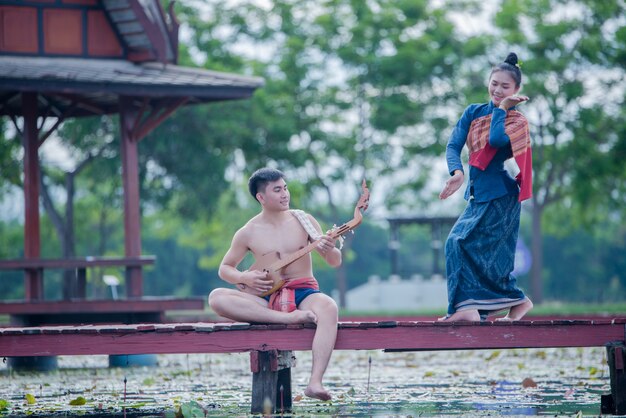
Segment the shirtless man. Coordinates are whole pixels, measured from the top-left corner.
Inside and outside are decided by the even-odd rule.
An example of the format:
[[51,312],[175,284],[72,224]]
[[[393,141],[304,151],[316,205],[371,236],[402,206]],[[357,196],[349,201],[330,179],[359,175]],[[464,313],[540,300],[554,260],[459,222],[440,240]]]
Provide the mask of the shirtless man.
[[[323,386],[322,379],[327,367],[334,347],[337,334],[338,308],[333,299],[322,293],[314,287],[295,289],[295,310],[288,312],[271,309],[268,298],[254,295],[269,291],[274,283],[263,270],[241,270],[237,268],[249,250],[257,259],[270,253],[291,254],[308,245],[311,239],[300,222],[289,209],[290,195],[283,173],[275,169],[263,168],[255,172],[249,179],[248,186],[251,194],[261,205],[261,211],[235,233],[232,242],[219,267],[219,276],[226,282],[248,290],[224,288],[214,289],[209,296],[209,306],[219,315],[239,322],[272,323],[291,324],[313,322],[317,324],[312,346],[312,369],[308,385],[304,392],[306,396],[322,400],[331,400],[331,395]],[[333,239],[326,235],[322,235],[319,223],[311,215],[305,214],[320,236],[316,250],[330,266],[337,267],[342,263],[342,256]],[[281,273],[287,284],[293,279],[313,278],[311,254],[309,253],[285,267]]]

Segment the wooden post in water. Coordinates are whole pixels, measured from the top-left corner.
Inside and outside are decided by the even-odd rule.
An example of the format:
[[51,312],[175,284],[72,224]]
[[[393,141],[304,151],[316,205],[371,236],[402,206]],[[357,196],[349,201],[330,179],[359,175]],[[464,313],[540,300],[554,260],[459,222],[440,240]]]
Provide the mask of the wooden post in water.
[[606,413],[620,415],[626,414],[626,346],[623,340],[606,344],[607,354],[607,360],[610,372],[610,380],[611,394],[603,395],[601,399],[601,412]]
[[268,351],[254,351],[250,353],[251,369],[253,373],[252,392],[251,409],[251,413],[272,414],[279,412],[291,411],[292,405],[291,378],[291,368],[295,363],[295,358],[291,351],[283,351],[272,350]]

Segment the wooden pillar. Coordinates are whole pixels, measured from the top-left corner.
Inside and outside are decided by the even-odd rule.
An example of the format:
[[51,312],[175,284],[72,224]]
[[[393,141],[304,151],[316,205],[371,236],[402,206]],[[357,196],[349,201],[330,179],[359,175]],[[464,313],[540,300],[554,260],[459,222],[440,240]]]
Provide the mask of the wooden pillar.
[[[40,228],[39,205],[39,190],[40,170],[38,156],[39,141],[37,123],[38,112],[37,105],[37,93],[22,93],[22,109],[24,121],[22,142],[24,149],[24,193],[25,213],[24,236],[24,258],[40,258]],[[43,273],[41,269],[27,269],[25,273],[25,300],[36,300],[43,299]]]
[[[140,215],[138,158],[138,144],[137,139],[133,137],[133,130],[139,116],[138,108],[133,105],[132,98],[121,96],[119,100],[120,116],[122,172],[123,179],[124,201],[125,257],[139,257],[141,253],[141,238]],[[142,274],[141,266],[136,267],[128,267],[126,271],[126,287],[127,297],[139,297],[143,296]]]
[[251,413],[254,414],[258,413],[269,415],[279,412],[291,411],[292,405],[291,376],[291,367],[296,364],[292,351],[282,351],[272,350],[270,351],[254,351],[250,353],[251,367],[253,374],[252,390]]
[[604,414],[626,415],[626,344],[622,341],[610,343],[606,345],[608,367],[609,365],[611,394],[602,395],[601,400],[601,412]]

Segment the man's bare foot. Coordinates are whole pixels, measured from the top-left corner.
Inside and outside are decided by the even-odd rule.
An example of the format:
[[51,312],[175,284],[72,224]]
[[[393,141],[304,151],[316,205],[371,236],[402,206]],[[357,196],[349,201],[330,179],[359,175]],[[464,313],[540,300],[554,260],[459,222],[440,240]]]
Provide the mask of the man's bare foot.
[[462,311],[458,311],[451,315],[445,317],[439,318],[439,321],[446,321],[450,322],[459,321],[480,321],[480,315],[477,310],[466,310]]
[[323,401],[327,401],[331,400],[332,396],[321,384],[317,385],[309,384],[309,386],[305,389],[304,394],[308,397],[318,399]]
[[297,324],[302,323],[317,323],[317,317],[314,312],[307,310],[301,310],[297,309],[289,314],[289,323]]
[[523,303],[517,305],[510,308],[509,312],[506,316],[501,318],[497,318],[496,321],[517,321],[522,319],[527,312],[533,308],[533,304],[530,299],[526,298]]

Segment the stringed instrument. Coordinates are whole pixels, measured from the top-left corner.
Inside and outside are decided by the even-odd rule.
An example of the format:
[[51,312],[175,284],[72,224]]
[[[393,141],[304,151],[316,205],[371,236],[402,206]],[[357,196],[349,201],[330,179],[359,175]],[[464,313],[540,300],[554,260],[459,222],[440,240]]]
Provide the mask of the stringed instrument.
[[[279,254],[271,253],[267,256],[256,259],[254,264],[247,270],[258,270],[267,272],[269,278],[273,280],[274,286],[268,291],[263,293],[255,291],[242,283],[237,284],[237,287],[244,292],[263,297],[271,294],[275,292],[284,284],[285,280],[282,270],[287,266],[309,253],[317,247],[319,240],[315,240],[299,250],[284,257]],[[361,224],[363,217],[362,213],[368,208],[370,193],[365,180],[362,181],[362,193],[355,207],[353,219],[329,231],[327,235],[334,240],[338,239],[354,229]]]

